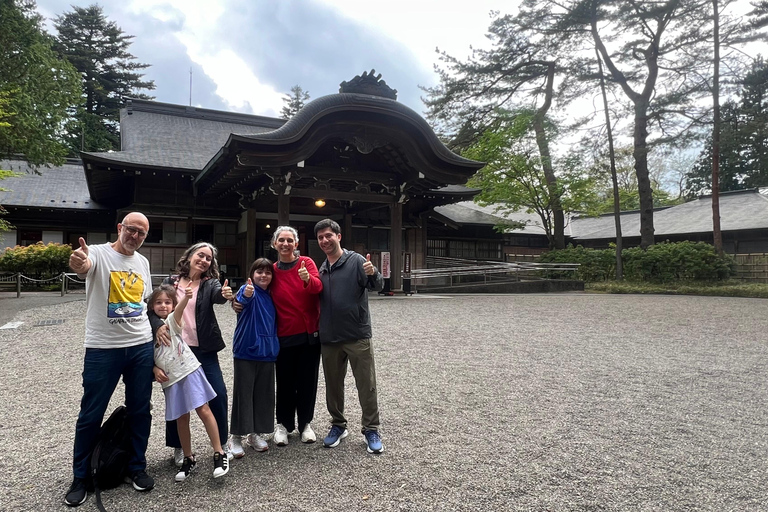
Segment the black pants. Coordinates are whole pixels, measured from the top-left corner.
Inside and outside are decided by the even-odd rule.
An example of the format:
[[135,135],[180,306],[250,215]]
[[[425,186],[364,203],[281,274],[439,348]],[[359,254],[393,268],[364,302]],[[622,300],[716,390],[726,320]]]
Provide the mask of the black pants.
[[319,366],[321,349],[318,343],[311,344],[305,343],[297,346],[281,347],[276,363],[276,421],[281,424],[290,432],[296,428],[296,419],[298,419],[298,428],[300,432],[313,420],[318,384]]

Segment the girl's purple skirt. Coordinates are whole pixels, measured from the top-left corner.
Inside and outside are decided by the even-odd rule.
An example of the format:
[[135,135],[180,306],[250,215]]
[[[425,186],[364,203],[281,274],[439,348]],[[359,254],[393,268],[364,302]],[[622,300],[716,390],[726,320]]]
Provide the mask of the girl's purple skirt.
[[202,367],[198,367],[196,370],[178,382],[164,389],[166,405],[166,413],[165,417],[166,421],[176,420],[181,416],[203,405],[217,396],[215,392],[207,380]]

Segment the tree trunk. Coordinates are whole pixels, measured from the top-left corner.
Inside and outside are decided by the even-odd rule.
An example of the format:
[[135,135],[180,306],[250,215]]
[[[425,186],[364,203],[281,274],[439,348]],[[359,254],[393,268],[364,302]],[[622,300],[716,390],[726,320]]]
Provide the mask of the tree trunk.
[[545,100],[543,104],[536,112],[533,120],[533,124],[541,160],[541,164],[547,184],[550,206],[553,213],[553,234],[550,244],[551,248],[558,249],[565,249],[565,238],[564,231],[565,227],[564,214],[560,200],[560,193],[557,183],[557,179],[552,164],[551,154],[544,126],[544,122],[546,114],[551,105],[552,100],[555,69],[554,62],[548,63],[547,80],[545,90]]
[[714,37],[713,82],[713,121],[712,144],[712,195],[713,241],[716,250],[721,256],[723,253],[723,247],[720,220],[719,197],[719,172],[720,150],[720,133],[721,129],[719,93],[719,74],[720,56],[719,23],[718,0],[713,0],[714,29],[713,33]]
[[602,96],[604,104],[604,110],[609,150],[609,156],[614,202],[614,215],[616,238],[616,280],[619,281],[623,280],[623,262],[622,258],[623,246],[621,219],[620,197],[615,160],[615,154],[609,110],[604,76],[603,72],[602,61],[599,52],[596,47],[596,54],[600,79],[600,84]]
[[635,162],[635,171],[637,179],[640,208],[640,247],[645,249],[654,244],[653,203],[652,191],[648,168],[647,129],[647,102],[644,98],[635,103],[635,115],[633,137],[634,148],[633,155]]

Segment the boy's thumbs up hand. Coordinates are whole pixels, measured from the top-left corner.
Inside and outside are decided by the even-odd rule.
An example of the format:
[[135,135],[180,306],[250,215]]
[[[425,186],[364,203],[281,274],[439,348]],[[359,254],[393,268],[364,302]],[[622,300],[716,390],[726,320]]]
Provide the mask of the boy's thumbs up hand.
[[298,271],[298,274],[304,283],[308,283],[310,279],[310,275],[307,269],[306,270],[305,262],[306,261],[302,260],[301,265]]
[[251,278],[248,278],[244,292],[245,297],[252,297],[254,292],[254,289]]
[[370,259],[370,254],[367,254],[365,263],[363,265],[363,269],[365,274],[369,276],[374,275],[375,273],[375,268],[371,262]]

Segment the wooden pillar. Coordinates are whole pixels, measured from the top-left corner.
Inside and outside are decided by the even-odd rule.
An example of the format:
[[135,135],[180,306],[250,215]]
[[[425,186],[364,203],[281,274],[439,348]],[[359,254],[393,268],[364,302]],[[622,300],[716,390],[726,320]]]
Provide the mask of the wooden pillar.
[[256,247],[257,229],[256,210],[253,208],[249,208],[246,213],[246,230],[245,253],[245,262],[243,262],[240,272],[243,277],[246,274],[251,264],[256,258]]
[[289,225],[290,207],[290,196],[281,190],[278,196],[278,226],[284,226]]
[[391,205],[390,209],[391,213],[391,223],[389,247],[390,249],[391,274],[390,286],[393,291],[402,289],[402,280],[401,276],[402,266],[402,204],[398,202]]
[[343,219],[342,233],[344,242],[342,245],[350,250],[353,250],[354,244],[352,226],[352,215],[346,212]]

